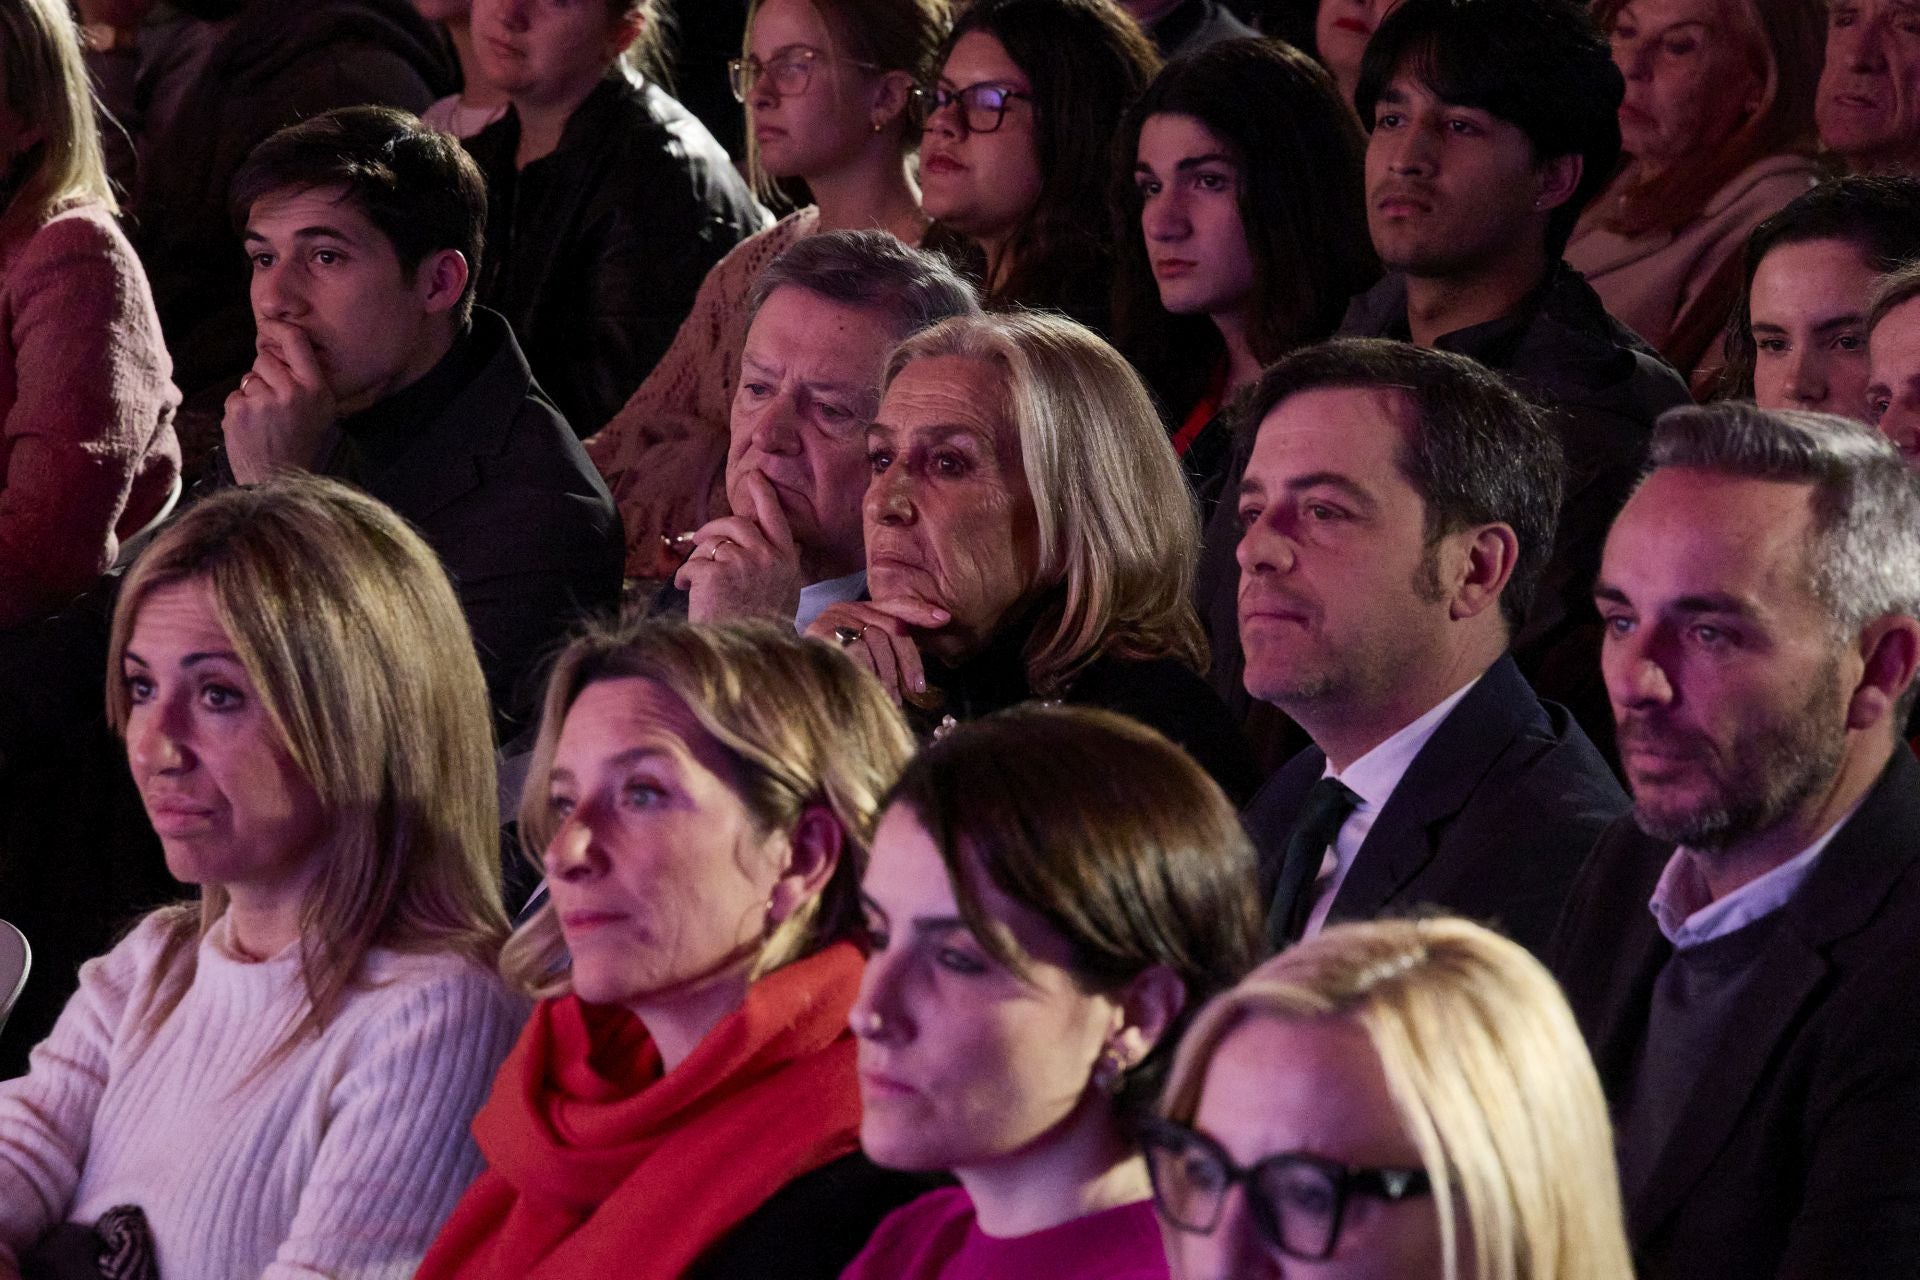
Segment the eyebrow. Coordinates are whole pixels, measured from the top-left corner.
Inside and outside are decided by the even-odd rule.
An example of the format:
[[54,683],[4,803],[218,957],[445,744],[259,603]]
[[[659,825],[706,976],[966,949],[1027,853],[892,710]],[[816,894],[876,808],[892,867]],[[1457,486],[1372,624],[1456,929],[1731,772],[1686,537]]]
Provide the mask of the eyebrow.
[[[359,244],[358,238],[338,228],[322,225],[299,228],[292,233],[290,238],[295,242],[308,241],[316,239],[334,239],[350,244]],[[244,239],[249,242],[270,243],[270,239],[263,233],[249,226],[244,235]]]
[[[1757,619],[1759,612],[1750,602],[1730,594],[1719,592],[1705,592],[1681,596],[1670,603],[1664,611],[1684,615],[1717,614]],[[1592,594],[1597,600],[1632,608],[1632,603],[1624,590],[1612,584],[1602,581],[1596,583]]]
[[[803,378],[800,384],[812,390],[827,390],[857,395],[872,390],[868,385],[858,382],[842,380],[807,379]],[[783,368],[743,353],[741,360],[743,368],[750,368],[758,373],[776,377],[784,372]]]
[[[222,660],[240,664],[240,659],[235,652],[224,650],[190,652],[179,661],[178,665],[182,667],[192,667],[211,660]],[[124,650],[123,660],[145,667],[152,666],[145,658],[131,650]]]
[[[1378,503],[1371,494],[1349,478],[1333,471],[1318,471],[1287,479],[1281,488],[1286,492],[1295,494],[1319,487],[1328,487],[1339,491],[1370,513],[1378,510]],[[1239,496],[1265,497],[1267,492],[1264,484],[1250,476],[1242,479],[1238,492]]]
[[[672,759],[673,753],[664,746],[648,744],[629,748],[616,754],[604,762],[605,767],[612,769],[624,768],[648,758]],[[549,770],[550,779],[575,780],[573,772],[563,766],[556,765]]]
[[[1865,314],[1856,312],[1851,312],[1823,320],[1814,325],[1813,332],[1821,334],[1844,328],[1858,326],[1865,322]],[[1754,332],[1763,332],[1784,334],[1788,331],[1785,326],[1769,322],[1755,321],[1750,326]]]

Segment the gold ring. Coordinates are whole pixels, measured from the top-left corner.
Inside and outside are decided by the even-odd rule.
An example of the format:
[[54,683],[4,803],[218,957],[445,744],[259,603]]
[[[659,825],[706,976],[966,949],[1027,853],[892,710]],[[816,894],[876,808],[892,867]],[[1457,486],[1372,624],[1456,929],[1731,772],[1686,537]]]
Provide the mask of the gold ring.
[[250,372],[244,375],[239,385],[239,391],[244,395],[249,387],[250,383],[259,376],[254,373]]
[[833,635],[836,641],[843,647],[847,647],[862,639],[869,627],[864,625],[857,628],[841,625],[834,628]]

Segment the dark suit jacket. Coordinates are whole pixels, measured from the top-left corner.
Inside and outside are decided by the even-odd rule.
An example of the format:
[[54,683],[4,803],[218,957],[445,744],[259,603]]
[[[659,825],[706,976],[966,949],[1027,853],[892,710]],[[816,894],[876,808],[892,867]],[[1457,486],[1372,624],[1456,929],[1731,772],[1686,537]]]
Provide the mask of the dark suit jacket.
[[[1630,1188],[1625,1209],[1640,1280],[1722,1277],[1761,1280],[1865,1280],[1920,1276],[1920,764],[1899,748],[1873,791],[1824,851],[1810,876],[1786,907],[1688,1109],[1640,1188]],[[1671,952],[1647,906],[1672,849],[1624,819],[1605,835],[1578,882],[1552,949],[1552,961],[1590,1044],[1604,1084],[1616,1104],[1635,1070],[1657,977]]]
[[[1591,741],[1562,707],[1538,700],[1509,656],[1496,663],[1441,723],[1392,793],[1361,846],[1335,898],[1328,920],[1370,918],[1427,905],[1492,924],[1537,954],[1542,954],[1583,860],[1604,828],[1628,810],[1629,802]],[[1268,781],[1243,818],[1260,851],[1263,902],[1272,896],[1286,842],[1311,786],[1323,773],[1327,759],[1318,748],[1307,748]]]

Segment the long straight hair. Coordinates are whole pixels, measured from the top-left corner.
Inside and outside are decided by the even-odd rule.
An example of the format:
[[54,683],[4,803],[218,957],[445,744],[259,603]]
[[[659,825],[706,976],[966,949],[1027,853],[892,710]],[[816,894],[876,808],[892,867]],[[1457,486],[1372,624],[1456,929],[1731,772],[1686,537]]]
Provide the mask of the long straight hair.
[[17,170],[4,175],[8,205],[0,216],[0,235],[36,226],[69,204],[94,201],[117,213],[117,207],[105,169],[96,103],[81,56],[76,22],[66,0],[0,0],[0,69],[9,108],[40,135],[37,141],[13,160]]

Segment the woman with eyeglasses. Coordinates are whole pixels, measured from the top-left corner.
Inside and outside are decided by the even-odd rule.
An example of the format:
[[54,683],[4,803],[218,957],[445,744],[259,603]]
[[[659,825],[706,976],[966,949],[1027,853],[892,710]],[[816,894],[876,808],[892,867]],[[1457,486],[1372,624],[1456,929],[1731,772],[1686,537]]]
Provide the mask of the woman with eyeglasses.
[[747,170],[762,198],[776,204],[783,184],[803,184],[810,202],[739,245],[709,272],[665,356],[607,426],[585,443],[619,506],[628,539],[627,574],[636,578],[671,577],[682,558],[669,539],[730,512],[723,483],[729,420],[750,313],[749,294],[761,271],[799,239],[824,231],[877,228],[916,246],[927,229],[911,159],[920,136],[909,113],[909,94],[930,70],[949,21],[948,0],[756,0],[749,11],[743,55],[728,64],[733,94],[745,106],[748,125]]
[[1160,59],[1133,19],[1112,0],[978,0],[958,20],[942,51],[938,82],[915,97],[924,126],[920,149],[923,208],[935,220],[927,245],[968,258],[981,278],[983,299],[989,308],[1019,306],[1057,310],[1104,334],[1115,250],[1107,211],[1109,157],[1125,111],[1159,69]]
[[602,428],[662,358],[709,268],[768,220],[724,150],[701,123],[661,87],[656,77],[668,0],[472,0],[470,20],[477,74],[505,94],[511,106],[502,118],[464,142],[487,179],[488,219],[476,298],[508,319],[542,388],[582,438]]
[[1248,1280],[1305,1274],[1328,1280],[1631,1280],[1609,1122],[1598,1078],[1566,1001],[1547,971],[1520,946],[1466,920],[1433,918],[1338,925],[1279,954],[1199,1014],[1181,1045],[1163,1103],[1164,1118],[1149,1122],[1143,1133],[1174,1280]]
[[1137,1135],[1190,1013],[1245,972],[1257,952],[1253,855],[1229,801],[1193,760],[1154,731],[1109,711],[1028,704],[962,725],[915,757],[885,801],[863,885],[872,949],[850,1020],[859,1041],[863,1149],[883,1167],[951,1172],[959,1186],[930,1193],[888,1217],[841,1280],[1164,1280],[1167,1274]]

